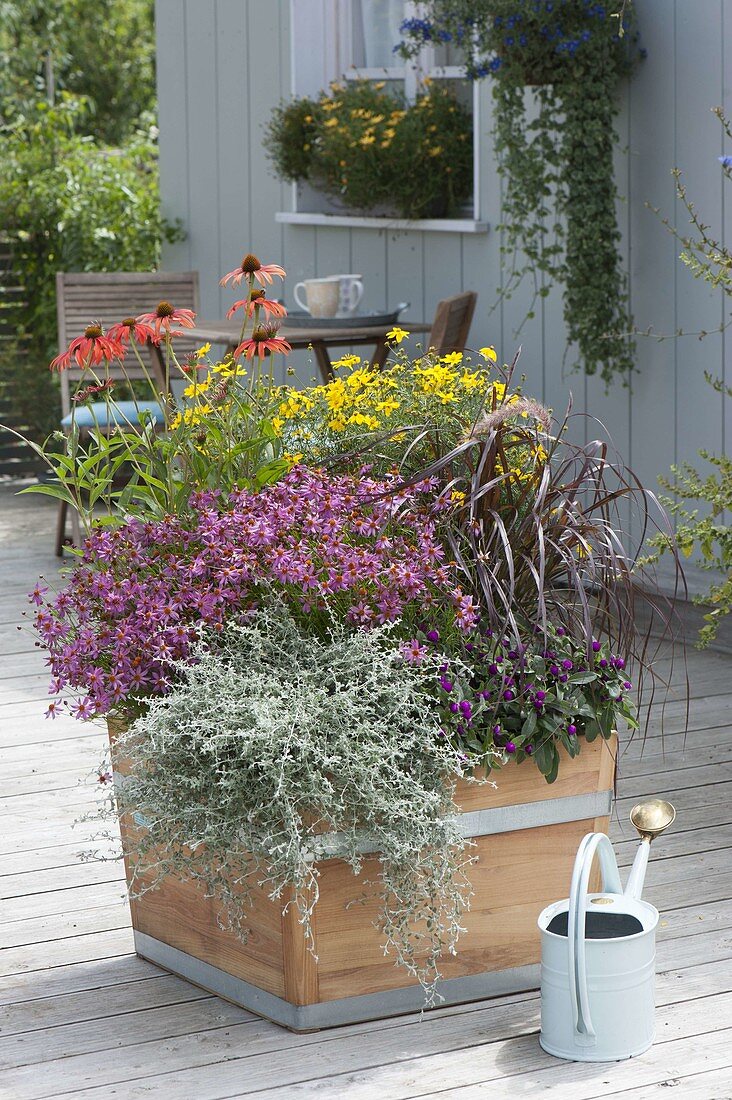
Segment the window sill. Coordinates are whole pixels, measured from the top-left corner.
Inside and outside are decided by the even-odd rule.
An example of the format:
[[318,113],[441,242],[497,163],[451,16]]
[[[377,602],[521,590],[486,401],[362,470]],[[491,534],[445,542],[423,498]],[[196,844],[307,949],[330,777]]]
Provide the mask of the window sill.
[[281,212],[275,214],[276,222],[285,224],[340,228],[355,228],[404,231],[446,232],[462,234],[483,234],[488,232],[489,226],[487,222],[470,219],[453,218],[412,220],[386,217],[376,217],[305,212]]

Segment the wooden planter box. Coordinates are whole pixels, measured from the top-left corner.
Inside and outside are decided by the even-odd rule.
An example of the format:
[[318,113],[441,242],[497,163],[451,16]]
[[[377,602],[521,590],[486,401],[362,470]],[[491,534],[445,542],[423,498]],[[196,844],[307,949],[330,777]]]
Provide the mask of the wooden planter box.
[[[349,866],[337,858],[320,863],[320,897],[312,920],[318,960],[309,952],[294,906],[286,913],[259,888],[247,921],[251,931],[246,943],[217,926],[215,899],[206,898],[196,885],[172,880],[130,903],[136,952],[145,958],[206,989],[293,1030],[304,1031],[420,1010],[424,1001],[423,990],[383,951],[380,933],[373,924],[378,911],[378,899],[348,906],[362,891]],[[550,902],[567,894],[575,852],[585,832],[607,830],[613,791],[616,743],[597,739],[573,759],[564,756],[557,781],[549,786],[532,764],[509,765],[497,775],[497,788],[459,783],[457,794],[464,834],[474,839],[477,862],[469,869],[474,893],[456,955],[442,959],[439,990],[446,1004],[457,1004],[538,987],[540,946],[536,922],[539,912]],[[366,860],[362,877],[375,878],[375,860]],[[123,846],[132,824],[122,819]]]

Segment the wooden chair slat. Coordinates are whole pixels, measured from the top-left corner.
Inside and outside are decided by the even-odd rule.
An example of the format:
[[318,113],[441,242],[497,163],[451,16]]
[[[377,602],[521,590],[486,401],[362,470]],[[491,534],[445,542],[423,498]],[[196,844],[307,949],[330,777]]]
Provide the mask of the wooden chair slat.
[[477,301],[477,293],[469,291],[451,297],[438,302],[427,347],[434,348],[440,355],[455,351],[464,351],[467,341]]

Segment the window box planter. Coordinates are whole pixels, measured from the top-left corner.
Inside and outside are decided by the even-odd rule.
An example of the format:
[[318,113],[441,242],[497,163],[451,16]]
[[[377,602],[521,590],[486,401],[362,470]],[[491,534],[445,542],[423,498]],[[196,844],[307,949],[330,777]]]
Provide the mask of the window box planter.
[[[258,888],[248,921],[251,931],[246,943],[217,926],[216,903],[192,883],[172,880],[130,903],[137,954],[208,990],[297,1032],[420,1010],[425,996],[420,986],[382,950],[381,937],[373,923],[377,910],[376,899],[355,905],[365,879],[376,877],[376,859],[366,861],[361,881],[342,860],[335,858],[320,863],[320,896],[312,919],[317,959],[308,949],[294,905],[283,914],[288,898],[272,902],[266,891]],[[550,786],[532,765],[508,765],[499,775],[497,788],[459,783],[456,798],[465,835],[473,838],[477,860],[470,870],[474,894],[456,956],[442,959],[439,991],[448,1005],[537,987],[540,947],[536,921],[539,912],[562,892],[569,879],[578,843],[587,831],[607,830],[614,782],[616,742],[597,739],[572,760],[564,754],[557,781]],[[123,847],[137,825],[123,816],[121,824]],[[115,759],[116,773],[124,775],[124,760]],[[114,739],[115,724],[110,721],[110,738]]]

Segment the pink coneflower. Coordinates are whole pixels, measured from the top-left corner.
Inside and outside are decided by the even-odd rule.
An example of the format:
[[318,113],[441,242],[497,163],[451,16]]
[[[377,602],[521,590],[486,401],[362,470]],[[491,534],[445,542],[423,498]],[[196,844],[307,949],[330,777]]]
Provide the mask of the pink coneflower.
[[161,330],[165,330],[168,336],[179,335],[181,333],[171,331],[171,326],[177,324],[181,325],[186,328],[193,328],[195,324],[195,313],[190,309],[185,308],[177,309],[167,301],[163,301],[158,304],[156,311],[140,315],[135,319],[138,324],[152,325],[155,339],[160,340]]
[[280,318],[285,317],[287,312],[285,307],[280,303],[267,298],[264,290],[253,290],[250,297],[235,302],[226,314],[227,318],[231,318],[238,309],[243,308],[250,318],[259,310],[263,310],[265,314]]
[[125,352],[123,346],[117,341],[104,334],[101,323],[95,322],[86,327],[83,335],[71,341],[66,351],[53,359],[49,369],[61,371],[69,368],[73,359],[79,367],[84,368],[98,364],[103,360],[110,362],[114,359],[123,359]]
[[99,385],[90,385],[78,391],[74,394],[72,399],[75,404],[83,404],[102,393],[111,392],[115,386],[115,382],[111,379],[107,379]]
[[111,326],[108,331],[108,337],[115,340],[124,345],[129,343],[133,338],[138,344],[143,345],[148,341],[157,342],[156,332],[150,324],[142,323],[136,318],[129,317],[116,324]]
[[276,264],[262,265],[258,258],[252,254],[248,254],[243,258],[240,266],[222,277],[219,284],[224,287],[230,282],[234,285],[239,285],[245,277],[253,278],[262,286],[272,283],[274,275],[284,279],[286,272],[282,267]]
[[271,352],[287,354],[293,349],[285,339],[277,337],[278,327],[274,323],[255,327],[250,338],[246,339],[235,349],[233,357],[237,358],[243,353],[248,360],[256,355],[261,359]]

